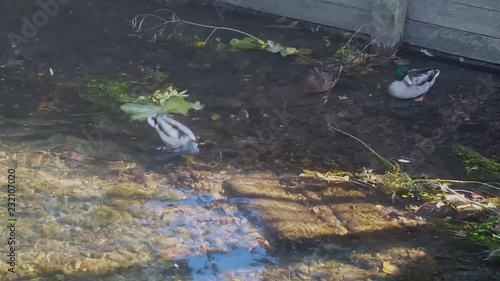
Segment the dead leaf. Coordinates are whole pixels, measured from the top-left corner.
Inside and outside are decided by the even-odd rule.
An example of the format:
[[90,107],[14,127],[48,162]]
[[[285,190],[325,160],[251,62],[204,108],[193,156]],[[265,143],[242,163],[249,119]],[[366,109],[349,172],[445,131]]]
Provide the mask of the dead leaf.
[[57,102],[46,102],[42,101],[38,106],[37,110],[38,112],[47,111],[60,111],[59,107],[59,103]]
[[201,102],[197,101],[196,102],[191,104],[191,108],[198,111],[201,110],[205,107],[205,105],[200,103]]
[[426,49],[422,49],[421,52],[430,57],[434,57],[435,56]]
[[297,50],[299,54],[304,55],[310,55],[314,50],[312,49],[304,48],[300,48]]
[[221,117],[221,115],[216,113],[215,113],[211,115],[211,119],[215,121],[220,119]]
[[399,272],[399,268],[395,265],[387,261],[383,261],[382,271],[385,273],[393,275],[398,273]]
[[195,43],[195,46],[198,47],[202,47],[206,45],[207,43],[203,41],[199,41]]
[[353,33],[351,32],[344,32],[343,35],[344,38],[348,39],[352,37]]

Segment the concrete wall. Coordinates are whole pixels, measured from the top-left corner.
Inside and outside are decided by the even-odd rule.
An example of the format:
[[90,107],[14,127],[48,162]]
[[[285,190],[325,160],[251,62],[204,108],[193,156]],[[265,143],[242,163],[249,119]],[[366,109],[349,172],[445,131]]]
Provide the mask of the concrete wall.
[[339,28],[354,31],[364,24],[367,26],[361,31],[374,37],[383,32],[383,36],[377,40],[377,45],[394,50],[401,43],[398,37],[402,37],[402,42],[418,47],[437,50],[445,53],[491,63],[500,64],[500,0],[218,0],[221,2],[254,10]]
[[500,0],[410,0],[406,17],[403,41],[409,44],[436,50],[455,55],[493,63],[500,64]]

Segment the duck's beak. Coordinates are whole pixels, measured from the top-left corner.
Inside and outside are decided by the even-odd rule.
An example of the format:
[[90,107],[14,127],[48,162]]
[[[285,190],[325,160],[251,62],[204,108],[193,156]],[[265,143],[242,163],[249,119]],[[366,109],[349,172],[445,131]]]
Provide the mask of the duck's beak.
[[196,142],[192,141],[187,141],[189,142],[185,145],[185,149],[189,154],[194,155],[199,153],[199,149]]
[[413,84],[411,80],[407,74],[404,78],[404,81],[410,86],[414,85]]

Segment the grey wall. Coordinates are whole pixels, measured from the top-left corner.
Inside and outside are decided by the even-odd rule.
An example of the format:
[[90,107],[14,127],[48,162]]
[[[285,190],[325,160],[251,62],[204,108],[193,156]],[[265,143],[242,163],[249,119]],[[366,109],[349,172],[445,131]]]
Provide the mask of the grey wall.
[[403,41],[409,44],[436,50],[451,54],[488,62],[500,64],[500,0],[410,0],[407,12]]
[[[500,0],[409,0],[404,23],[403,42],[412,45],[428,49],[432,49],[455,55],[492,63],[500,64]],[[270,13],[352,31],[356,30],[365,23],[373,22],[372,10],[375,2],[385,0],[219,0],[226,3],[263,12]]]

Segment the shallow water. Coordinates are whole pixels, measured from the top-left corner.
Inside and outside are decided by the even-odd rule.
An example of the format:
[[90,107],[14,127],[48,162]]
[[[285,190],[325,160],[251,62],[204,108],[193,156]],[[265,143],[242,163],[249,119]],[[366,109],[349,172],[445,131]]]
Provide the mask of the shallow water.
[[[405,263],[409,267],[439,268],[441,280],[480,280],[496,269],[472,254],[481,250],[460,240],[468,256],[450,262],[450,253],[454,250],[455,236],[424,228],[408,231],[380,230],[367,233],[355,218],[366,215],[349,207],[332,209],[350,235],[344,240],[305,249],[286,243],[279,252],[280,238],[267,234],[265,225],[242,207],[252,200],[226,195],[223,182],[231,176],[264,171],[282,175],[294,184],[286,187],[288,194],[295,194],[302,183],[295,177],[304,169],[339,169],[343,170],[380,169],[380,165],[358,142],[327,130],[325,116],[347,132],[354,134],[389,159],[410,159],[410,163],[401,166],[416,176],[465,178],[464,166],[449,152],[452,143],[467,145],[490,157],[500,157],[500,116],[496,107],[499,103],[498,74],[402,52],[398,55],[410,60],[413,67],[432,66],[441,70],[441,75],[424,103],[393,100],[385,91],[394,66],[390,63],[381,64],[364,74],[343,76],[326,103],[322,96],[303,94],[302,84],[311,66],[297,64],[293,58],[260,52],[227,53],[186,46],[180,42],[160,40],[153,45],[134,35],[128,20],[140,12],[149,12],[159,7],[147,1],[128,1],[124,4],[113,1],[82,1],[67,5],[31,42],[14,51],[1,41],[0,73],[1,85],[0,139],[2,176],[9,167],[15,167],[18,181],[18,273],[0,275],[15,280],[293,280],[392,280],[374,259],[364,259],[366,255],[386,260],[397,254],[404,257],[422,258]],[[79,97],[92,79],[105,80],[139,81],[150,74],[148,68],[168,73],[168,80],[181,89],[188,89],[191,98],[206,104],[205,109],[180,119],[202,138],[200,161],[216,162],[220,151],[226,151],[219,166],[213,169],[187,164],[183,158],[167,163],[151,162],[160,144],[155,132],[144,123],[132,122],[116,107],[95,106]],[[325,47],[324,33],[313,33],[307,29],[296,31],[267,29],[265,25],[275,23],[270,20],[229,12],[221,22],[212,6],[181,5],[174,7],[181,17],[194,21],[234,27],[292,46],[316,49],[321,55],[335,52]],[[324,202],[357,202],[367,197],[374,209],[389,209],[390,203],[365,190],[354,199],[340,192],[321,198]],[[1,34],[19,29],[19,17],[37,12],[38,7],[11,10],[3,3]],[[210,31],[182,26],[184,34],[199,33],[203,39]],[[53,110],[39,111],[40,103],[55,100]],[[220,31],[221,41],[229,41],[235,34]],[[477,266],[485,266],[484,275],[473,274]],[[155,90],[140,86],[133,91],[148,93]],[[455,275],[454,271],[464,259],[467,264]],[[222,115],[218,122],[210,117],[213,113]],[[6,205],[6,195],[2,193],[2,205]],[[428,257],[435,259],[431,265],[426,264]],[[336,38],[331,48],[342,43]],[[7,229],[0,231],[5,238]],[[433,241],[439,234],[442,240]]]

